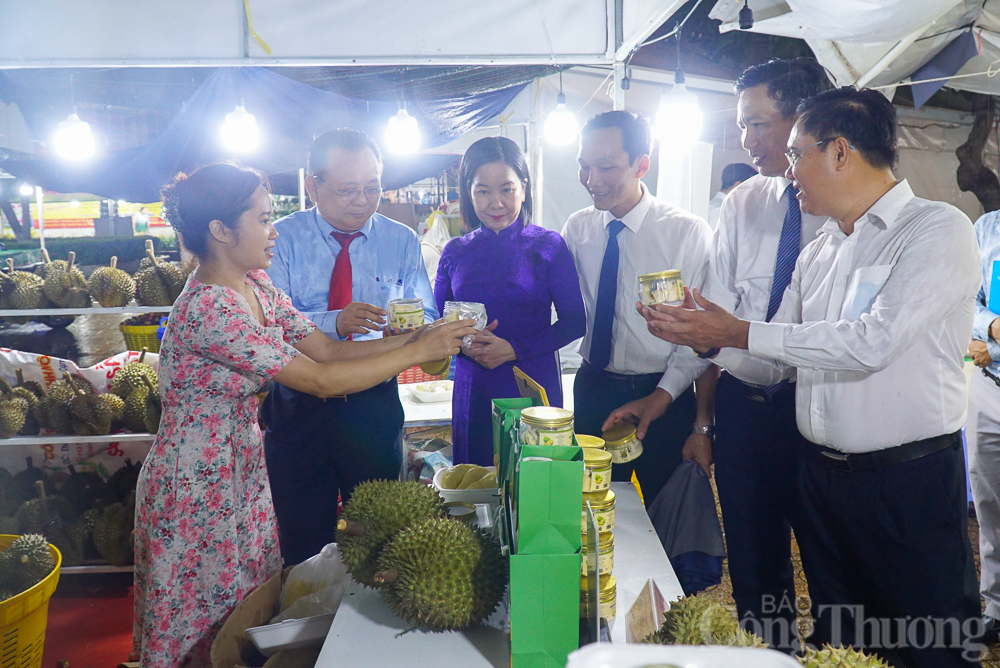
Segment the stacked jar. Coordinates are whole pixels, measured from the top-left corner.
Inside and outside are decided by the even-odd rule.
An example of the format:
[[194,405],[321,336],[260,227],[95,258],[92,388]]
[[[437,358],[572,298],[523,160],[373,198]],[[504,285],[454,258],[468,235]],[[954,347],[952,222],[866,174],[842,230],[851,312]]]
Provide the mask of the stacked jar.
[[593,512],[597,531],[597,571],[599,578],[599,600],[600,616],[609,621],[616,616],[616,584],[612,575],[614,557],[615,494],[610,488],[612,460],[612,454],[605,449],[605,438],[576,436],[583,449],[585,468],[581,517],[582,540],[581,561],[581,589],[580,610],[581,618],[588,615],[587,590],[588,586],[587,567],[589,553],[588,530],[588,503]]

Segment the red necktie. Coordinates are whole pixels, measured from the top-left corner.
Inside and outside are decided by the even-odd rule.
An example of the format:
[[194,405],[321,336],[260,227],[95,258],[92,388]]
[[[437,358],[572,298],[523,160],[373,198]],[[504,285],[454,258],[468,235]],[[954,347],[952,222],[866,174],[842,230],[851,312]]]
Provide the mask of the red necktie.
[[349,252],[350,243],[362,233],[358,232],[350,234],[330,232],[340,242],[341,248],[337,256],[331,278],[328,303],[328,310],[340,310],[347,306],[352,300],[352,267]]

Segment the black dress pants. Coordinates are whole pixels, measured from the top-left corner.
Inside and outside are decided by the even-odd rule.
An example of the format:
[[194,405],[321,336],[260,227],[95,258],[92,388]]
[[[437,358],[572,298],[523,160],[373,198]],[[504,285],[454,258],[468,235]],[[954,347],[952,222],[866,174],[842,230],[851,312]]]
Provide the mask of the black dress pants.
[[794,576],[791,558],[791,533],[792,517],[797,507],[796,476],[804,440],[795,423],[795,384],[787,384],[771,396],[723,372],[717,385],[716,400],[716,438],[713,448],[714,470],[726,538],[728,564],[737,610],[747,629],[763,636],[773,646],[780,649],[795,649],[797,645]]
[[816,627],[809,644],[833,643],[868,648],[898,668],[941,668],[977,666],[980,602],[967,526],[966,471],[960,442],[952,447],[920,458],[875,470],[846,472],[831,468],[813,455],[803,456],[799,478],[801,518],[795,529],[809,586]]
[[279,530],[281,551],[286,565],[297,564],[319,553],[325,545],[335,540],[338,492],[345,503],[359,483],[375,479],[398,480],[402,466],[402,449],[401,438],[404,416],[396,380],[392,380],[359,393],[325,400],[276,384],[262,407],[262,415],[267,426],[264,438],[267,468]]
[[[641,487],[644,503],[649,506],[682,460],[681,453],[696,416],[696,402],[693,390],[689,388],[673,401],[662,417],[650,423],[643,444],[643,453],[631,462],[613,465],[612,481],[631,481],[633,470]],[[574,386],[575,433],[601,436],[603,423],[611,412],[629,402],[646,397],[655,390],[663,374],[647,374],[627,377],[596,370],[586,362],[576,374]]]

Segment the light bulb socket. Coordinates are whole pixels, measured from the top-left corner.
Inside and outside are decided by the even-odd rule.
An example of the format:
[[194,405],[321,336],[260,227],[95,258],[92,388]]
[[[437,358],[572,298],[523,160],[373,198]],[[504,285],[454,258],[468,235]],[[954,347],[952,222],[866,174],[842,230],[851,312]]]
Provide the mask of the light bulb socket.
[[560,92],[557,96],[557,105],[561,104],[565,105],[566,101],[566,98],[564,93],[560,91]]
[[685,74],[683,70],[679,68],[675,71],[674,78],[674,84],[686,84],[685,78]]
[[748,0],[745,0],[744,7],[740,10],[738,15],[739,21],[739,30],[748,30],[754,27],[754,17],[752,9],[748,5]]

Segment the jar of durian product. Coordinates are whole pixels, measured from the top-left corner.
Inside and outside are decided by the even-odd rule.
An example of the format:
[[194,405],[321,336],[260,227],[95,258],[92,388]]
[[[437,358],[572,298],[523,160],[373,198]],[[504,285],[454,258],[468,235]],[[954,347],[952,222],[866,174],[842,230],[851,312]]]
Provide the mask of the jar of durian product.
[[[600,617],[608,621],[614,619],[616,615],[616,582],[613,576],[609,574],[599,576],[599,603]],[[580,616],[584,619],[588,614],[588,607],[587,594],[588,578],[582,575],[581,583]]]
[[604,449],[605,445],[605,442],[602,438],[590,435],[576,434],[577,443],[582,447],[591,448]]
[[642,442],[637,438],[635,425],[625,422],[619,422],[603,433],[606,451],[611,454],[612,462],[618,464],[629,462],[639,457],[643,451]]
[[424,308],[422,298],[401,298],[390,300],[388,304],[389,324],[392,328],[405,331],[421,327],[424,323]]
[[594,448],[583,448],[584,461],[585,465],[583,483],[583,492],[596,492],[610,489],[612,465],[611,453]]
[[670,270],[639,275],[638,279],[639,287],[639,298],[644,306],[652,306],[660,304],[677,305],[683,302],[684,296],[683,284],[680,270]]
[[537,406],[523,409],[520,416],[519,435],[522,444],[535,445],[550,445],[569,446],[573,445],[574,415],[572,411],[556,407]]
[[611,532],[615,526],[615,493],[609,489],[608,490],[583,494],[583,499],[581,516],[582,520],[582,530],[585,540],[587,533],[587,503],[589,502],[593,511],[597,527],[599,532]]
[[[614,537],[612,532],[609,531],[598,534],[598,575],[604,575],[611,574],[614,562]],[[581,555],[582,555],[581,575],[587,575],[587,570],[588,548],[586,539],[583,543]]]

